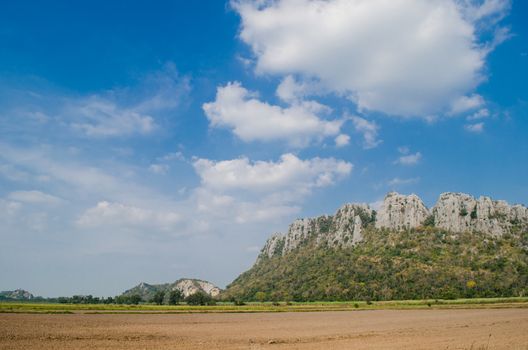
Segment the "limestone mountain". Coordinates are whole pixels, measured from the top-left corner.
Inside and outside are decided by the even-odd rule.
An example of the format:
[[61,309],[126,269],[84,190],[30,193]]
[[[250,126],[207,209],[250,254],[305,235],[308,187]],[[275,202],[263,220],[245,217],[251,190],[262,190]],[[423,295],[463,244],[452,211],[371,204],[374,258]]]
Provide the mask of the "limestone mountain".
[[1,299],[8,300],[30,300],[34,299],[34,295],[27,291],[22,289],[15,289],[17,290],[9,291],[1,291],[0,294],[0,301]]
[[203,292],[213,297],[219,296],[221,289],[209,282],[197,279],[189,279],[183,278],[172,283],[158,284],[148,284],[143,282],[125,292],[121,295],[126,296],[139,295],[143,301],[150,301],[155,294],[159,291],[170,292],[168,291],[179,290],[184,297],[194,294],[199,291]]
[[257,292],[262,292],[270,299],[290,298],[300,300],[335,299],[394,299],[424,297],[434,297],[523,295],[528,293],[528,209],[521,205],[510,205],[504,201],[495,201],[488,197],[475,198],[463,193],[442,193],[433,208],[427,208],[418,196],[390,192],[377,212],[365,204],[346,204],[333,215],[294,220],[285,234],[276,233],[269,238],[260,253],[254,266],[229,285],[224,295],[230,298],[252,299]]

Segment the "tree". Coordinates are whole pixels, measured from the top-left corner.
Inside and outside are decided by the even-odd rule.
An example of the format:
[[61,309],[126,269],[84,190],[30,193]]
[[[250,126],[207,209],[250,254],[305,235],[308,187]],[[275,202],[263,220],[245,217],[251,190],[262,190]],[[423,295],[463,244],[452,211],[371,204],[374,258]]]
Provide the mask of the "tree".
[[255,299],[260,302],[264,302],[267,298],[267,296],[265,292],[260,291],[255,294]]
[[170,291],[169,296],[169,305],[175,305],[179,303],[182,299],[183,296],[180,290],[177,289],[175,290]]
[[136,305],[141,301],[141,296],[137,294],[133,294],[135,295],[131,295],[128,299],[128,303]]
[[158,305],[162,305],[164,300],[165,294],[165,292],[163,291],[157,291],[152,298],[152,300],[151,301]]
[[201,291],[199,291],[195,293],[188,296],[185,300],[186,301],[188,305],[214,305],[215,303],[211,296]]

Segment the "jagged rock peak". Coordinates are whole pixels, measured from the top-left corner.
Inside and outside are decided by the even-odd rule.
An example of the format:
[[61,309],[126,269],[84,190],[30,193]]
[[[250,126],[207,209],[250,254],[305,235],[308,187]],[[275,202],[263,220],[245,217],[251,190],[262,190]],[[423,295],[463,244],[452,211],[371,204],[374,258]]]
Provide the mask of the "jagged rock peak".
[[488,197],[481,196],[478,200],[465,193],[442,193],[435,205],[430,211],[416,194],[404,195],[394,192],[389,192],[386,196],[378,212],[373,211],[367,204],[347,204],[342,207],[332,216],[326,215],[314,218],[297,219],[290,225],[286,234],[277,233],[268,239],[256,262],[265,257],[269,258],[286,254],[295,249],[308,240],[314,238],[317,244],[325,244],[331,247],[342,247],[353,246],[363,240],[363,230],[369,223],[374,223],[376,228],[384,228],[392,230],[402,230],[427,225],[432,225],[453,232],[475,231],[492,235],[501,235],[512,230],[528,230],[528,209],[520,204],[511,206],[506,202],[501,200],[495,201]]
[[430,212],[419,197],[414,194],[408,195],[404,195],[394,192],[390,192],[386,196],[377,214],[376,221],[376,228],[386,228],[399,230],[401,229],[420,227],[430,214]]
[[347,204],[342,207],[332,216],[326,215],[314,218],[297,219],[290,225],[287,233],[283,234],[277,233],[268,239],[259,256],[258,261],[264,257],[270,258],[276,255],[283,255],[293,250],[310,238],[314,238],[317,244],[326,244],[333,247],[342,246],[351,246],[363,240],[362,231],[365,226],[375,220],[375,212],[366,204]]
[[528,227],[528,209],[521,205],[516,205],[510,206],[506,201],[500,200],[492,200],[490,197],[482,196],[477,199],[467,194],[448,192],[442,193],[432,210],[434,217],[435,226],[448,230],[456,232],[469,231],[477,231],[493,235],[500,236],[507,232],[515,225],[523,227]]

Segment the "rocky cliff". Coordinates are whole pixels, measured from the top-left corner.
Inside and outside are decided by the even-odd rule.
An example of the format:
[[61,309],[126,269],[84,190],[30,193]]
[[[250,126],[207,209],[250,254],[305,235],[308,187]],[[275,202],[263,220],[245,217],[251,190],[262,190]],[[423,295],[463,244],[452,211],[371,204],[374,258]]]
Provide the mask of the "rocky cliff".
[[416,194],[404,195],[393,192],[387,194],[378,212],[374,211],[367,204],[347,204],[342,207],[332,216],[326,215],[314,218],[307,218],[295,220],[290,226],[286,234],[277,233],[270,237],[261,251],[258,261],[265,257],[270,258],[277,255],[284,255],[300,246],[309,239],[314,238],[318,245],[327,245],[331,247],[352,247],[363,239],[363,231],[367,225],[373,225],[378,229],[401,230],[410,229],[422,226],[433,226],[453,232],[461,232],[472,231],[495,236],[500,236],[513,230],[528,230],[528,209],[521,205],[510,205],[504,201],[495,201],[488,197],[481,197],[476,199],[467,194],[459,193],[442,193],[433,208],[428,209],[420,198]]
[[260,254],[259,259],[265,256],[270,258],[275,255],[283,255],[295,249],[311,238],[315,238],[318,244],[325,244],[332,247],[345,247],[354,245],[362,240],[362,231],[364,227],[375,220],[375,212],[365,204],[347,204],[342,207],[332,216],[327,215],[314,218],[308,218],[295,220],[289,227],[287,234],[275,233],[266,243]]
[[498,236],[510,231],[515,226],[526,227],[528,224],[528,209],[520,205],[510,205],[506,202],[501,200],[495,201],[488,197],[482,196],[476,199],[469,195],[460,193],[443,193],[432,210],[435,226],[454,232],[472,231],[476,231]]
[[379,228],[401,229],[418,227],[425,221],[430,214],[429,211],[420,198],[414,194],[408,195],[408,196],[399,194],[395,192],[389,192],[386,196],[380,208],[375,225]]

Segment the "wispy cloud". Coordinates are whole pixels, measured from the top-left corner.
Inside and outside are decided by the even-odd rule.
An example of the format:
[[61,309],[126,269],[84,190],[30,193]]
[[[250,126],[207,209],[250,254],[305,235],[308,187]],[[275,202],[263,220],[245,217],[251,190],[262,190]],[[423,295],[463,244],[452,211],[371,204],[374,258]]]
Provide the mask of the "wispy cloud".
[[408,147],[404,146],[398,148],[398,152],[402,155],[394,161],[394,164],[405,165],[413,165],[417,164],[421,161],[422,157],[422,155],[419,151],[413,154],[409,154],[410,151]]
[[379,126],[373,121],[369,121],[366,119],[357,116],[353,116],[349,118],[352,120],[355,130],[363,135],[363,147],[366,149],[371,149],[376,147],[382,143],[382,140],[378,140],[378,134]]
[[484,130],[484,125],[485,124],[482,122],[477,123],[464,125],[464,129],[469,132],[478,134],[483,132]]
[[387,185],[390,187],[397,187],[414,184],[419,182],[420,180],[420,178],[419,177],[411,178],[404,178],[404,179],[397,177],[395,177],[387,182]]

